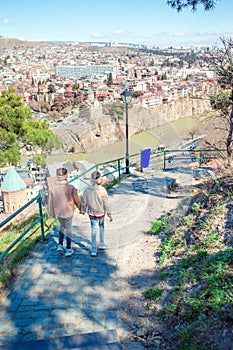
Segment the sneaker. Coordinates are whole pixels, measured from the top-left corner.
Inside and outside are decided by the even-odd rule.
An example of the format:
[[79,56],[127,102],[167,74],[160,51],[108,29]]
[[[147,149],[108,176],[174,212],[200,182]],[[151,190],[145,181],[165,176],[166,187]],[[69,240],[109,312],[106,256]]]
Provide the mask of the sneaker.
[[98,254],[96,249],[92,249],[91,251],[91,255],[92,257],[96,257],[97,255]]
[[61,252],[60,253],[64,252],[64,247],[60,244],[58,244],[57,248],[57,252]]
[[100,250],[106,250],[106,246],[102,243],[101,242],[98,248]]
[[75,251],[71,248],[70,249],[66,249],[65,256],[66,257],[68,257],[74,254]]

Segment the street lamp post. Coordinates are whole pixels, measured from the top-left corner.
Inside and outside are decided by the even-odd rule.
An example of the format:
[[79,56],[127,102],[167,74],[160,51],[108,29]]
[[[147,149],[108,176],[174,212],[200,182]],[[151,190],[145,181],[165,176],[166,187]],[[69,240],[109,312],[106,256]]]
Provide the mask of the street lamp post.
[[127,90],[125,90],[125,91],[121,93],[121,97],[123,102],[125,103],[126,107],[126,174],[129,174],[129,149],[128,132],[128,106],[132,99],[132,94]]

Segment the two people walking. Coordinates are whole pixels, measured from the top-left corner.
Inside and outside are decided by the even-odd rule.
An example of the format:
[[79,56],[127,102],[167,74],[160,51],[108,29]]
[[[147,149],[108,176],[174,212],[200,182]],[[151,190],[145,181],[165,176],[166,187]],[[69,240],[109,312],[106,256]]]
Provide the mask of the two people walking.
[[[58,219],[60,227],[59,228],[59,239],[57,249],[57,251],[61,252],[65,251],[65,256],[67,257],[72,255],[75,251],[71,248],[72,234],[72,223],[75,205],[78,208],[81,214],[88,213],[90,219],[91,231],[91,256],[97,256],[97,244],[96,244],[98,232],[99,230],[100,240],[99,249],[104,250],[106,249],[104,241],[104,221],[106,213],[111,222],[112,218],[108,195],[106,189],[102,186],[103,180],[99,171],[94,171],[91,175],[91,185],[84,190],[81,201],[74,186],[67,182],[68,174],[67,169],[63,168],[59,168],[56,172],[56,183],[50,188],[49,195],[49,212],[51,217]],[[63,243],[66,236],[66,250],[63,246]]]

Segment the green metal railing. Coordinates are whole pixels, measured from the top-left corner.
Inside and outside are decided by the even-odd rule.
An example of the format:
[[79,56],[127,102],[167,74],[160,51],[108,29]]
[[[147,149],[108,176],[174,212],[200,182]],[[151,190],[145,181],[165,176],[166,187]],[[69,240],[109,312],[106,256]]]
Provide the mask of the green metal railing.
[[[185,149],[181,150],[182,149],[165,149],[162,151],[155,151],[151,150],[150,157],[150,168],[155,169],[168,170],[174,168],[179,168],[183,167],[189,163],[198,162],[200,168],[207,162],[213,159],[221,152],[226,152],[226,150],[200,149],[189,150]],[[143,169],[141,166],[141,172]]]
[[8,246],[5,251],[3,251],[0,255],[0,260],[2,260],[6,255],[23,237],[36,225],[40,222],[40,224],[42,239],[45,239],[44,234],[44,217],[46,213],[43,214],[42,205],[42,196],[43,195],[39,194],[38,195],[24,205],[19,209],[4,220],[0,223],[0,228],[4,227],[5,226],[10,222],[18,215],[24,211],[26,209],[32,204],[36,201],[38,203],[38,207],[39,217],[35,219],[31,225],[25,230],[21,233],[19,237]]
[[219,152],[226,152],[226,150],[220,149],[222,150],[205,149],[183,150],[178,149],[180,150],[164,150],[163,163],[163,170],[165,170],[173,168],[178,168],[188,164],[188,163],[197,162],[200,168],[201,167],[207,162],[210,161],[215,158],[219,155]]

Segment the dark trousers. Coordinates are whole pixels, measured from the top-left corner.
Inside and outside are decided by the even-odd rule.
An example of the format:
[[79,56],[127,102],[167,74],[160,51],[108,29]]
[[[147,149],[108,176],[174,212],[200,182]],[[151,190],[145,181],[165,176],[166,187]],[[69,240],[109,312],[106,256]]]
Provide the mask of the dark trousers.
[[59,222],[60,226],[59,233],[59,244],[63,245],[64,238],[66,235],[66,248],[69,249],[71,248],[72,229],[72,222],[73,216],[72,216],[68,218],[62,218],[58,217]]

